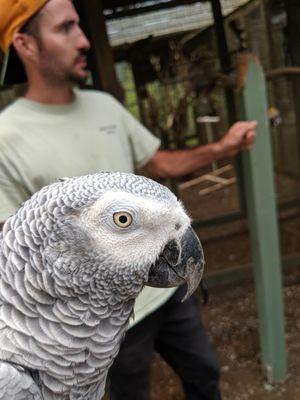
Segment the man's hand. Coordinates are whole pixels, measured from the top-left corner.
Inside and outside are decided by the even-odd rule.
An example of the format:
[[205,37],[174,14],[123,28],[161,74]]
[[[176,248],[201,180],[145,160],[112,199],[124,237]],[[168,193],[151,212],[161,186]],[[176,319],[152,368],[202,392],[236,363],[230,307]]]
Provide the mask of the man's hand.
[[219,158],[233,157],[242,150],[249,150],[252,146],[256,137],[256,133],[257,121],[244,121],[242,122],[238,122],[234,124],[220,141],[216,143],[219,155],[218,159]]
[[220,159],[235,156],[239,151],[243,150],[250,149],[255,139],[257,122],[255,121],[239,122],[234,124],[220,141],[196,147],[192,149],[169,151],[171,150],[158,150],[144,167],[148,174],[155,178],[176,178],[196,171],[200,168]]

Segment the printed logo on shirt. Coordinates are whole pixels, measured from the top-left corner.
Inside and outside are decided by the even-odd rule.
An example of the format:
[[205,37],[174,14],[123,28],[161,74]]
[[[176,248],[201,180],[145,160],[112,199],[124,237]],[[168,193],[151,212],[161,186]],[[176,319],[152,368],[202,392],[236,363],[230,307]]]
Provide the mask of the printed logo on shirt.
[[110,125],[106,125],[99,128],[100,132],[107,133],[105,134],[110,135],[116,133],[117,124],[116,126],[116,124],[112,124]]

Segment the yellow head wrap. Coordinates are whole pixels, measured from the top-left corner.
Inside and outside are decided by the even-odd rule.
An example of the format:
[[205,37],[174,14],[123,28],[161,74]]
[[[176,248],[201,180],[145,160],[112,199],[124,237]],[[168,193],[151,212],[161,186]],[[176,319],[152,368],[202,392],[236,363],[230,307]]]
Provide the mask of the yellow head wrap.
[[3,52],[6,53],[12,41],[14,34],[19,31],[22,26],[37,12],[41,9],[48,0],[0,0],[0,46]]

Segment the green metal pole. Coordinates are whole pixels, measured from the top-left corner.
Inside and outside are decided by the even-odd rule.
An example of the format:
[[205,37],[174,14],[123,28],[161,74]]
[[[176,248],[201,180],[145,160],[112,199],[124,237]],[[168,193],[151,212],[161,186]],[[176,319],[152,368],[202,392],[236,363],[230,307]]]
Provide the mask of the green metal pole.
[[264,75],[257,59],[252,55],[245,55],[241,61],[242,79],[240,78],[242,115],[246,120],[258,120],[257,139],[252,150],[243,154],[242,158],[246,196],[248,218],[250,227],[257,303],[259,320],[262,357],[262,362],[268,381],[272,383],[283,380],[287,375],[283,302],[281,268],[276,205],[269,125],[267,114],[267,96]]

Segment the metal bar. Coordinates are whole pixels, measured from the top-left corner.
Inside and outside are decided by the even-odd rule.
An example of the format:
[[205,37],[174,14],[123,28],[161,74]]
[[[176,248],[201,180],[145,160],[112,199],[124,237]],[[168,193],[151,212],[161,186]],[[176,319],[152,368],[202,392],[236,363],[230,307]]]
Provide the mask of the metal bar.
[[260,337],[262,353],[262,361],[268,380],[272,382],[283,380],[287,375],[285,340],[284,319],[282,293],[282,284],[276,206],[269,126],[267,115],[267,98],[264,75],[256,57],[249,55],[244,55],[239,62],[245,73],[240,77],[241,91],[241,101],[246,119],[258,121],[258,136],[252,151],[244,153],[242,157],[246,194],[248,215],[251,238],[258,312],[260,323]]
[[5,78],[7,70],[9,58],[10,52],[10,48],[7,53],[8,54],[5,54],[1,70],[0,77],[0,85],[1,87],[4,86]]

